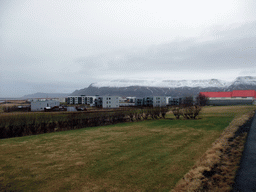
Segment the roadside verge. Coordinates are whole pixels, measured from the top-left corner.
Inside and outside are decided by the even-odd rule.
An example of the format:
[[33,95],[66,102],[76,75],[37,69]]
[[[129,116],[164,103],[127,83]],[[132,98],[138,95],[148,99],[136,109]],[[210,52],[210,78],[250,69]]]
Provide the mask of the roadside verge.
[[193,191],[231,191],[235,179],[236,173],[239,167],[240,160],[244,149],[244,146],[247,136],[248,129],[244,129],[246,124],[251,123],[254,115],[254,110],[241,116],[235,118],[223,132],[219,138],[214,142],[211,148],[206,151],[204,155],[200,158],[189,172],[180,180],[172,191],[172,192]]

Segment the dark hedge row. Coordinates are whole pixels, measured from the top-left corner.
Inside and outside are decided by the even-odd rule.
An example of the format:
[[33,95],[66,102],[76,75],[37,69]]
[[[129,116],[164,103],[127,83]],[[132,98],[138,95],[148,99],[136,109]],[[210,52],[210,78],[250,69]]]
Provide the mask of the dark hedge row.
[[18,111],[23,112],[21,111],[26,112],[32,111],[31,110],[31,106],[30,105],[24,106],[19,106],[15,105],[13,106],[4,106],[3,109],[4,112],[13,112]]
[[108,112],[88,113],[84,112],[64,113],[32,113],[22,114],[4,115],[0,116],[0,138],[7,138],[23,136],[54,132],[56,131],[60,131],[76,129],[88,127],[101,126],[113,124],[130,121],[134,121],[145,120],[150,118],[155,119],[162,117],[164,118],[169,108],[151,108],[149,109],[136,109],[124,111]]

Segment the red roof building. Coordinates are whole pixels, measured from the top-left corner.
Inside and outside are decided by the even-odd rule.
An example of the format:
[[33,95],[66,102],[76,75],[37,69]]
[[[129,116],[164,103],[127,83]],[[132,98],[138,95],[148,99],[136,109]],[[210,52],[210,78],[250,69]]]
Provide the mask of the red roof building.
[[235,90],[231,92],[200,92],[200,94],[207,96],[205,97],[214,98],[234,98],[239,97],[243,98],[252,97],[256,99],[256,91],[254,90]]
[[232,97],[232,92],[200,92],[200,94],[205,95],[207,97],[219,97],[217,98],[226,97]]
[[256,91],[254,90],[234,90],[232,93],[232,97],[252,97],[256,98]]

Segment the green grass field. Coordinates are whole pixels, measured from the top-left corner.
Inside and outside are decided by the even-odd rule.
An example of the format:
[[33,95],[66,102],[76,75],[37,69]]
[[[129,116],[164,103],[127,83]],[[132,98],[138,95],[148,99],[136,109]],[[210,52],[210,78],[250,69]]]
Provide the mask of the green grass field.
[[195,162],[211,145],[219,136],[222,131],[232,120],[235,116],[243,114],[256,108],[253,106],[234,106],[232,107],[205,107],[197,120],[175,120],[173,115],[169,114],[166,119],[117,124],[109,126],[89,128],[30,136],[0,140],[0,191],[66,191],[70,190],[75,191],[170,191],[175,185],[192,166]]

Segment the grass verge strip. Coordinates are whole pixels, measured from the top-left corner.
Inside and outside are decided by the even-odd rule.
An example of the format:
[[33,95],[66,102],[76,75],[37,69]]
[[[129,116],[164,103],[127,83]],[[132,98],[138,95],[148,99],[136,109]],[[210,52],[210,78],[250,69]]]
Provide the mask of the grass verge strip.
[[230,124],[223,132],[219,138],[214,142],[212,147],[205,152],[205,153],[187,174],[180,180],[172,191],[172,192],[193,191],[231,191],[232,187],[240,161],[244,147],[245,141],[247,136],[247,132],[243,131],[239,131],[239,127],[240,127],[247,122],[254,116],[254,112],[250,112],[239,117],[236,117]]

